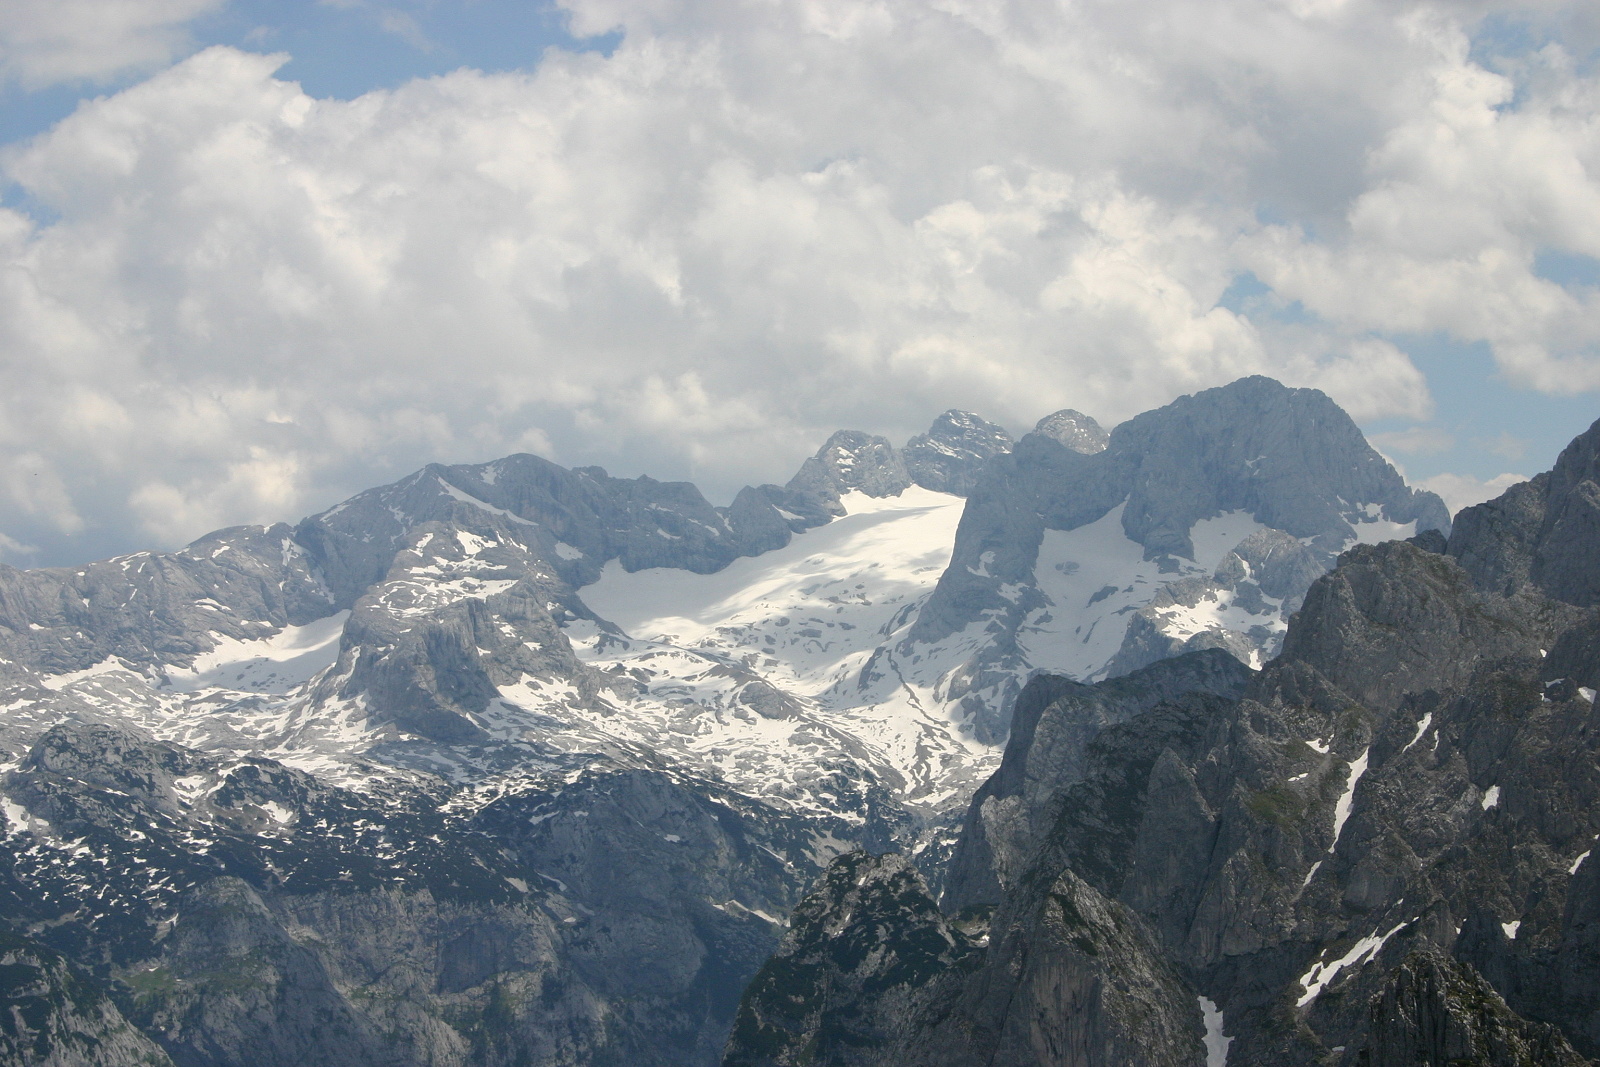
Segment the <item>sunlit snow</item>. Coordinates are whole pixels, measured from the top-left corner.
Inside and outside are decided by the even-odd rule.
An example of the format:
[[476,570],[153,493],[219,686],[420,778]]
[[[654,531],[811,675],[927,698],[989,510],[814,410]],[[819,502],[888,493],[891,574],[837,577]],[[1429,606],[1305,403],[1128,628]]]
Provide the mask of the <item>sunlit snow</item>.
[[215,648],[197,657],[191,668],[166,667],[165,675],[172,688],[183,693],[210,687],[221,687],[241,691],[282,694],[303,683],[333,664],[338,654],[340,636],[350,612],[344,611],[301,626],[291,626],[260,640],[248,641],[217,635]]

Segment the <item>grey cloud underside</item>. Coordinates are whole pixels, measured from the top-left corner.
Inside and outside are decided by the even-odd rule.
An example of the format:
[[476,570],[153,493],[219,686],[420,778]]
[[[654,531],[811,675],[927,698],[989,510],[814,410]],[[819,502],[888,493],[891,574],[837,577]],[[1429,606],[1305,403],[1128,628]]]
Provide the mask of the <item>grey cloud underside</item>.
[[[667,1064],[716,1062],[745,984],[773,950],[804,887],[841,851],[921,846],[916,868],[893,876],[899,894],[925,875],[959,893],[1009,877],[1044,826],[999,827],[981,848],[969,830],[945,867],[966,800],[998,758],[1013,696],[1029,675],[1027,618],[956,597],[969,577],[995,595],[1009,566],[1050,595],[1052,587],[1023,563],[1029,536],[1122,513],[1118,543],[1162,561],[1183,549],[1174,531],[1246,510],[1254,524],[1206,575],[1174,571],[1140,594],[1107,670],[1131,670],[1095,720],[1109,729],[1144,715],[1158,690],[1201,687],[1215,702],[1236,696],[1266,638],[1234,638],[1226,628],[1184,638],[1226,648],[1145,667],[1172,649],[1166,613],[1229,599],[1279,619],[1372,513],[1400,525],[1443,515],[1347,437],[1348,420],[1321,395],[1250,380],[1161,410],[1099,440],[1092,419],[1066,410],[1018,443],[978,416],[951,410],[903,448],[854,430],[835,433],[787,484],[747,487],[728,508],[712,507],[693,485],[621,478],[520,454],[479,466],[432,466],[296,524],[221,530],[173,554],[142,553],[77,568],[0,572],[0,693],[7,851],[0,878],[30,961],[60,954],[65,970],[40,969],[46,1000],[80,978],[113,995],[93,1026],[153,1041],[172,1062],[208,1067],[303,1063]],[[945,572],[832,589],[827,573],[805,578],[809,616],[719,627],[704,641],[642,640],[597,615],[583,596],[619,572],[716,576],[790,552],[802,563],[829,530],[888,530],[897,511],[843,513],[865,500],[913,515],[961,503],[969,501]],[[1159,1009],[1178,978],[1150,935],[1129,927],[1107,942],[1143,970],[1105,1018]],[[832,641],[857,650],[823,692],[778,683],[773,657]],[[1021,721],[1067,765],[1093,764],[1093,731],[1057,731],[1024,699]],[[871,706],[924,725],[901,756],[850,718]],[[1114,926],[1131,914],[1088,878],[1060,883],[1058,895]],[[917,967],[975,959],[973,936],[958,930],[906,957]],[[1161,1047],[1193,1046],[1188,1016],[1166,1013]],[[883,631],[850,629],[843,614],[876,598]],[[942,620],[972,637],[966,646],[919,635]],[[1107,572],[1097,584],[1133,586],[1128,574]],[[867,577],[879,559],[846,561]]]
[[[724,1063],[746,1067],[793,1063],[871,1065],[1217,1064],[1241,1067],[1588,1064],[1599,1054],[1600,945],[1594,934],[1600,887],[1595,687],[1600,684],[1600,624],[1589,562],[1600,554],[1600,525],[1594,524],[1600,422],[1565,450],[1554,471],[1458,516],[1453,533],[1352,548],[1308,590],[1276,660],[1252,674],[1214,650],[1191,653],[1092,685],[1041,675],[1021,693],[1002,766],[972,800],[939,905],[923,883],[851,899],[835,887],[847,864],[891,876],[897,858],[842,857],[818,882],[763,975],[817,958],[810,945],[874,939],[876,951],[820,960],[780,990],[756,981],[746,995]],[[838,1019],[865,1037],[844,1048]],[[916,975],[894,965],[907,957],[927,961]],[[895,1009],[877,1016],[863,990]],[[938,958],[923,946],[951,944]]]

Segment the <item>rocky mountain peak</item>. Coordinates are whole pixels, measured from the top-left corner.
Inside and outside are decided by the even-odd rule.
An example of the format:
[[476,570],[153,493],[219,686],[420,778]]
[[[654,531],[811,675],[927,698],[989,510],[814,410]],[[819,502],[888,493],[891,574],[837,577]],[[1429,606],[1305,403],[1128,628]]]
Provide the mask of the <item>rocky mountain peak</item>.
[[1447,550],[1460,561],[1481,588],[1510,595],[1530,586],[1564,603],[1587,607],[1600,604],[1600,561],[1589,549],[1600,532],[1600,421],[1569,443],[1550,472],[1515,486],[1495,500],[1462,510]]
[[929,489],[965,497],[976,483],[982,463],[990,457],[1011,451],[1015,443],[1005,429],[970,412],[952,409],[937,417],[927,433],[911,437],[903,452],[907,472],[915,483]]
[[[1014,636],[1014,642],[990,641],[954,674],[979,738],[1003,737],[1006,709],[1029,669],[1048,668],[1084,680],[1121,674],[1179,652],[1221,647],[1255,667],[1276,653],[1285,625],[1313,580],[1351,544],[1376,542],[1449,527],[1449,513],[1437,495],[1415,490],[1367,442],[1351,418],[1323,393],[1255,376],[1179,399],[1118,425],[1099,452],[1077,451],[1042,433],[1027,434],[1012,453],[990,459],[972,490],[952,558],[901,652],[947,642],[979,619]],[[1113,559],[1120,578],[1101,577]]]
[[811,495],[830,501],[834,506],[828,509],[834,514],[843,514],[837,506],[837,498],[851,491],[859,491],[871,497],[884,497],[897,495],[912,484],[900,452],[884,437],[851,430],[841,430],[834,433],[813,457],[808,458],[786,487],[788,491]]
[[1074,451],[1083,454],[1092,454],[1105,450],[1110,436],[1095,419],[1074,409],[1067,408],[1057,411],[1039,420],[1033,432],[1056,441]]

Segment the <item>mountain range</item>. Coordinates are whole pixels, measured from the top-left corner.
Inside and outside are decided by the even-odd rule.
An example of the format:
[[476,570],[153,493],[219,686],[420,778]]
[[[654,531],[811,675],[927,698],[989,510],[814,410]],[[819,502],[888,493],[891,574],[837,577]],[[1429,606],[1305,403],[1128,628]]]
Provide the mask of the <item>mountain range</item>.
[[[1105,775],[1103,739],[1162,715],[1178,763],[1199,758],[1194,721],[1289,684],[1320,589],[1396,538],[1433,537],[1501,599],[1575,582],[1600,591],[1575,473],[1513,489],[1503,514],[1474,511],[1454,530],[1439,498],[1412,490],[1328,397],[1256,377],[1184,398],[1107,431],[1078,411],[1056,412],[1019,440],[974,414],[951,410],[903,447],[863,432],[836,432],[786,485],[752,486],[715,508],[691,484],[624,479],[521,454],[481,465],[433,466],[296,523],[221,529],[174,553],[141,553],[69,569],[0,570],[0,809],[6,822],[0,888],[10,926],[0,961],[14,1011],[0,1031],[0,1061],[21,1063],[284,1064],[715,1064],[751,976],[793,948],[843,860],[879,871],[940,941],[939,971],[967,973],[1040,863],[1080,776]],[[1140,917],[1126,935],[1184,991],[1202,964],[1161,954],[1167,931]],[[1082,873],[1084,908],[1138,908]],[[1382,699],[1408,699],[1417,662],[1397,659]],[[1230,986],[1206,986],[1234,1028],[1250,1016]],[[1330,781],[1351,739],[1320,733]],[[1170,1009],[1172,1033],[1192,1036],[1190,1013]],[[756,983],[740,1018],[765,1017]],[[1048,744],[1048,775],[1027,753]]]
[[790,931],[745,993],[724,1067],[764,1065],[1349,1065],[1353,1067],[1583,1065],[1600,1055],[1600,871],[1590,857],[1600,834],[1600,735],[1594,697],[1600,682],[1600,422],[1565,449],[1553,470],[1456,516],[1454,531],[1350,548],[1305,593],[1276,657],[1256,671],[1216,649],[1191,651],[1100,681],[1041,674],[1017,698],[1002,764],[972,798],[939,891],[902,854],[857,851],[835,861],[795,911]]

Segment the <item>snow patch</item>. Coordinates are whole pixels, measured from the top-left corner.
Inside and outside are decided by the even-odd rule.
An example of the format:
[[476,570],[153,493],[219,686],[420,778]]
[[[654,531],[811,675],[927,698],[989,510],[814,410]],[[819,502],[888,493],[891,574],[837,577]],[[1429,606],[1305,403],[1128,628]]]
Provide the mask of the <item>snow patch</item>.
[[277,824],[286,826],[295,821],[297,814],[276,801],[268,801],[260,805]]
[[212,687],[260,693],[286,693],[310,680],[337,660],[340,638],[350,613],[346,610],[302,626],[289,626],[270,636],[252,641],[214,634],[216,644],[211,650],[196,657],[190,668],[165,667],[166,682],[174,691],[186,693]]
[[59,691],[84,680],[115,672],[135,673],[120,660],[113,656],[108,656],[103,660],[83,670],[42,677],[40,681],[46,688]]
[[1501,923],[1501,929],[1508,940],[1514,941],[1516,939],[1521,923],[1520,919],[1507,923]]
[[1418,743],[1432,724],[1433,714],[1430,710],[1423,717],[1418,724],[1413,738],[1406,744],[1402,750],[1402,754]]
[[1362,965],[1374,958],[1394,935],[1408,923],[1402,922],[1381,936],[1370,935],[1361,939],[1343,956],[1331,962],[1314,964],[1299,981],[1304,992],[1297,1001],[1297,1007],[1304,1007],[1319,995],[1340,971],[1347,967]]
[[1499,806],[1500,794],[1500,787],[1497,785],[1492,785],[1484,795],[1480,803],[1482,810],[1486,811]]
[[25,832],[36,834],[51,829],[48,820],[31,816],[25,807],[8,797],[0,794],[0,809],[3,813],[10,833]]
[[1226,1067],[1229,1047],[1234,1039],[1224,1034],[1224,1014],[1213,1001],[1201,995],[1198,999],[1205,1029],[1204,1045],[1206,1050],[1206,1067]]
[[1351,812],[1355,790],[1360,779],[1366,773],[1370,748],[1363,751],[1360,756],[1349,764],[1349,771],[1346,786],[1335,807],[1334,833],[1333,841],[1329,847],[1328,852],[1333,853],[1342,834],[1342,830]]

